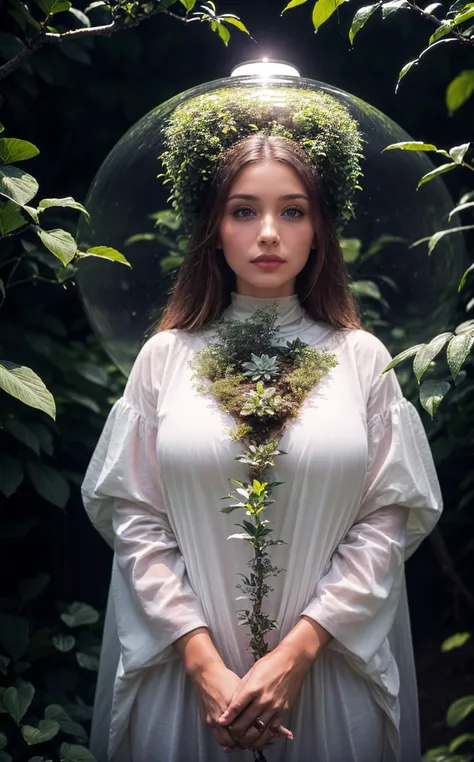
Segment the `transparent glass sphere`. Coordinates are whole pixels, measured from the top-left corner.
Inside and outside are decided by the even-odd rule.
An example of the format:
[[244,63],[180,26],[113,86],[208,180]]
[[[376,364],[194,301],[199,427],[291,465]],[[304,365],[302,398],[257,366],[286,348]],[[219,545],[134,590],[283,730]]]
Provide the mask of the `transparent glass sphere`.
[[80,261],[77,281],[89,320],[112,360],[127,375],[144,339],[166,303],[176,270],[184,253],[186,238],[168,201],[169,187],[157,176],[163,171],[159,158],[163,150],[163,126],[175,108],[192,98],[226,88],[254,88],[256,98],[273,99],[276,121],[286,88],[325,92],[341,102],[357,121],[364,140],[362,190],[355,193],[356,215],[341,232],[341,241],[355,291],[361,303],[364,325],[378,335],[392,351],[429,338],[447,325],[454,310],[457,284],[464,267],[464,245],[460,236],[445,236],[429,257],[426,243],[410,249],[410,244],[447,226],[447,215],[454,205],[445,186],[439,177],[417,189],[419,179],[434,167],[425,153],[394,150],[381,153],[387,145],[412,139],[397,124],[372,106],[348,93],[323,83],[284,73],[242,74],[209,82],[180,94],[154,109],[136,123],[113,148],[97,173],[86,200],[91,220],[81,222],[78,232],[79,248],[103,245],[114,247],[126,256],[133,268],[95,257]]

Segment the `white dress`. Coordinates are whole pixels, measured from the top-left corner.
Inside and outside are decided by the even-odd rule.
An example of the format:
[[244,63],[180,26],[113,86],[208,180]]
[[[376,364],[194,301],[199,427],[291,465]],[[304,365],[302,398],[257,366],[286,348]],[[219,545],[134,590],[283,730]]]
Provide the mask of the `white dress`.
[[[277,538],[287,543],[270,549],[275,564],[287,571],[270,580],[274,590],[266,599],[265,610],[280,626],[267,637],[272,649],[305,614],[321,624],[334,638],[314,663],[284,724],[294,732],[294,741],[278,740],[265,754],[268,762],[418,762],[420,756],[416,684],[403,563],[435,525],[441,513],[441,496],[428,442],[417,411],[403,396],[394,372],[380,376],[391,357],[379,339],[360,329],[342,332],[310,319],[294,296],[276,299],[282,341],[298,338],[315,347],[329,347],[339,361],[310,395],[280,442],[284,451],[270,477],[285,484],[274,489],[275,504],[266,510]],[[194,690],[171,643],[187,632],[205,625],[226,665],[242,677],[253,664],[247,627],[238,626],[238,573],[246,571],[252,548],[242,540],[228,539],[241,515],[220,513],[220,498],[231,491],[230,477],[246,480],[248,469],[234,459],[243,449],[228,436],[234,423],[210,395],[194,390],[188,361],[214,336],[211,329],[193,333],[170,329],[147,340],[134,365],[122,398],[113,407],[83,482],[83,500],[91,521],[115,551],[90,745],[99,762],[222,762],[229,759],[200,717]],[[272,301],[234,294],[225,316],[242,320]],[[242,749],[235,759],[252,762],[253,752]]]

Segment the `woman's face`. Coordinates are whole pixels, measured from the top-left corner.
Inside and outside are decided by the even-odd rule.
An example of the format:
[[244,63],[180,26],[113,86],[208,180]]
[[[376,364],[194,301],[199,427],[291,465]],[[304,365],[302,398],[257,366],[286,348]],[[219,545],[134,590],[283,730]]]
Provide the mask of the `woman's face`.
[[238,173],[230,188],[222,220],[220,225],[218,246],[223,249],[223,255],[236,276],[236,292],[244,295],[273,298],[292,295],[295,290],[295,278],[306,264],[315,236],[315,229],[312,211],[306,189],[298,174],[286,164],[273,160],[249,165]]

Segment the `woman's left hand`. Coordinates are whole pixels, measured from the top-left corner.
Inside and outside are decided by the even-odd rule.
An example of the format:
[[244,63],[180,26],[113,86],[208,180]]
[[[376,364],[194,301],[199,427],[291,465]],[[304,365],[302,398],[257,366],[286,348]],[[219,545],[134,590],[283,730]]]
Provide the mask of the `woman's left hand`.
[[[234,694],[229,706],[219,719],[220,724],[228,726],[232,736],[242,747],[257,750],[262,749],[270,741],[274,741],[276,737],[275,729],[282,724],[284,715],[291,709],[299,696],[304,679],[310,668],[312,662],[297,657],[291,649],[278,646],[275,649],[257,661],[242,679]],[[252,725],[257,718],[266,725],[262,731]],[[288,738],[293,738],[292,734],[288,734]]]

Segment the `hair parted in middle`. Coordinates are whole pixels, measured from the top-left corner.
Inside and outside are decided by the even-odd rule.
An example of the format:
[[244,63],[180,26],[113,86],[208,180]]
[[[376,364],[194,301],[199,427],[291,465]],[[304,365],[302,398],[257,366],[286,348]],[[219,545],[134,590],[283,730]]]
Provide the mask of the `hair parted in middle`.
[[193,232],[169,300],[154,332],[175,329],[198,331],[218,319],[231,300],[231,292],[236,290],[236,279],[222,252],[217,250],[220,227],[231,185],[240,171],[248,165],[270,161],[282,162],[295,171],[300,178],[308,194],[315,227],[315,248],[311,250],[306,265],[296,278],[295,291],[301,305],[314,320],[325,322],[339,329],[361,328],[357,306],[350,290],[347,270],[335,226],[323,193],[317,169],[296,142],[280,136],[257,133],[234,144],[223,153],[210,186],[208,198],[204,200],[201,215]]

